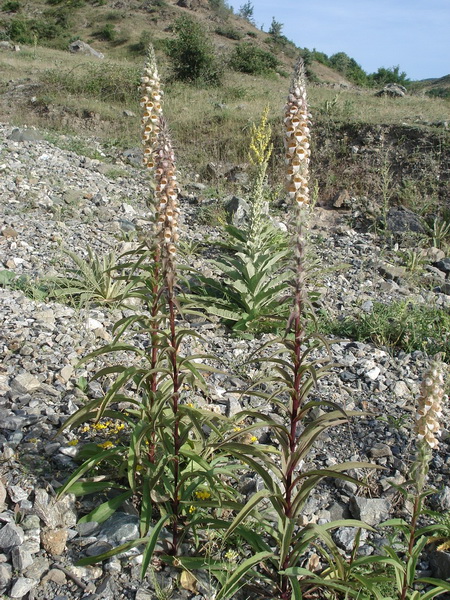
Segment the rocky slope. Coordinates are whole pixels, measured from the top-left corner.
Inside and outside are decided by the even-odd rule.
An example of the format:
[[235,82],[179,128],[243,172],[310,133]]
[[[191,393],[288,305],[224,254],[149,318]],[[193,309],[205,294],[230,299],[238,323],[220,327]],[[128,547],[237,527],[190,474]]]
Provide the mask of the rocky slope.
[[[77,517],[86,512],[97,500],[66,497],[56,503],[53,493],[76,463],[75,431],[58,433],[59,426],[88,398],[103,392],[99,383],[84,384],[99,366],[94,361],[77,369],[77,361],[90,350],[110,339],[112,326],[123,311],[100,305],[78,308],[43,299],[39,285],[41,278],[66,274],[70,262],[64,248],[84,256],[88,247],[98,252],[124,248],[137,230],[146,230],[146,203],[149,190],[143,171],[117,159],[115,165],[81,156],[46,142],[31,130],[18,131],[7,125],[0,125],[0,268],[3,284],[0,291],[0,592],[11,598],[62,599],[89,598],[148,600],[176,583],[177,573],[167,567],[142,582],[138,578],[140,554],[132,552],[91,568],[74,567],[75,560],[84,555],[93,555],[138,535],[137,517],[131,504],[102,524],[77,524]],[[414,448],[413,419],[421,376],[429,361],[426,355],[418,351],[394,356],[386,349],[347,340],[336,340],[331,344],[332,360],[339,365],[320,385],[316,397],[333,400],[347,409],[362,409],[371,414],[320,437],[310,460],[321,467],[348,459],[372,461],[385,469],[369,476],[369,492],[366,496],[351,484],[337,485],[328,481],[312,496],[305,510],[305,521],[324,522],[352,514],[373,525],[403,510],[393,484],[405,481]],[[309,240],[318,264],[322,309],[335,316],[372,311],[374,302],[402,299],[449,308],[450,300],[445,255],[434,248],[426,257],[428,289],[416,286],[396,264],[399,255],[374,234],[355,229],[362,206],[354,201],[344,215],[321,209],[316,210]],[[261,341],[236,339],[219,324],[200,321],[188,325],[203,333],[206,353],[214,352],[221,358],[229,375],[212,375],[209,397],[193,399],[231,414],[254,401],[244,395],[223,393],[243,386],[258,373],[242,367],[245,358]],[[450,433],[448,429],[450,406],[444,407],[444,431],[431,465],[430,481],[438,490],[430,502],[437,510],[450,511]],[[183,237],[191,243],[220,236],[220,231],[198,223],[199,201],[192,192],[183,198]],[[173,598],[212,598],[214,583],[207,574],[200,574],[195,590],[177,589]],[[342,550],[350,551],[356,532],[341,527],[335,537]],[[361,551],[370,554],[384,539],[381,532],[361,541]],[[249,473],[242,481],[243,498],[258,489],[258,479]],[[425,572],[437,571],[432,559],[426,556],[419,567]],[[205,258],[194,254],[187,259],[197,268],[205,268]],[[450,577],[449,566],[440,568],[439,576]],[[18,276],[5,285],[5,272]],[[259,411],[270,412],[272,408],[259,404]],[[441,268],[431,266],[441,259]]]

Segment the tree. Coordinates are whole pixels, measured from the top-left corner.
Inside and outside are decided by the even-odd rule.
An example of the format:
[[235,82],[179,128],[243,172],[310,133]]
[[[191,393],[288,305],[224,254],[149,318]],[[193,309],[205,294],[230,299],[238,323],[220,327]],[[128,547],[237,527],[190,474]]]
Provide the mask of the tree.
[[272,22],[268,32],[271,35],[275,38],[277,38],[281,37],[283,27],[282,23],[275,20],[275,17],[272,17]]
[[220,85],[221,71],[219,67],[212,42],[210,40],[206,31],[201,24],[189,17],[182,17],[175,22],[175,31],[178,37],[169,43],[169,55],[173,62],[173,70],[175,78],[179,80],[194,83],[202,83],[208,85]]
[[253,5],[250,0],[247,1],[247,2],[240,7],[239,12],[238,14],[242,17],[248,21],[253,24],[255,23],[254,18],[254,9]]
[[388,83],[395,83],[403,85],[407,84],[410,81],[407,76],[406,72],[400,72],[400,66],[399,65],[389,68],[380,67],[377,72],[370,75],[369,77],[373,82],[377,84],[384,85]]

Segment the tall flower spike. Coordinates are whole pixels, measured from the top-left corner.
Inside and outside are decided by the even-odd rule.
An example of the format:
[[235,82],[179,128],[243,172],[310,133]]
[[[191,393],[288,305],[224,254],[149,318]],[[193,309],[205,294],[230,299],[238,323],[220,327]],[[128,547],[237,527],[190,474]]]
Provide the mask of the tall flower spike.
[[424,375],[421,385],[417,414],[416,431],[418,439],[423,441],[432,449],[438,445],[438,439],[440,428],[439,419],[442,414],[442,401],[446,398],[444,395],[444,385],[443,364],[437,361],[434,361]]
[[154,153],[155,159],[155,177],[156,185],[155,192],[156,208],[158,216],[155,233],[158,238],[162,252],[163,259],[168,261],[167,268],[171,269],[169,265],[173,267],[172,262],[173,258],[176,253],[176,244],[178,240],[178,221],[179,217],[178,188],[176,177],[175,157],[167,124],[163,117],[160,117],[158,123],[158,141],[156,149]]
[[163,95],[160,85],[160,81],[156,61],[155,53],[152,45],[149,45],[147,56],[141,80],[140,90],[141,94],[140,105],[142,109],[141,126],[141,137],[143,148],[143,164],[149,168],[153,168],[155,164],[153,155],[157,144],[159,129],[159,120],[162,113],[161,99]]
[[307,205],[309,201],[309,190],[308,186],[310,153],[310,116],[308,112],[305,79],[304,63],[301,57],[297,63],[294,72],[285,109],[284,121],[285,125],[285,133],[284,138],[286,170],[286,186],[289,197],[300,206]]
[[287,326],[288,331],[293,325],[294,335],[298,341],[303,337],[303,327],[301,323],[301,316],[305,301],[305,269],[304,265],[305,243],[303,232],[303,208],[309,204],[309,190],[310,134],[305,75],[303,61],[300,57],[296,64],[285,109],[284,120],[285,128],[284,132],[286,189],[290,200],[292,209],[289,221],[289,225],[294,253],[294,276],[293,280],[294,294],[293,308]]

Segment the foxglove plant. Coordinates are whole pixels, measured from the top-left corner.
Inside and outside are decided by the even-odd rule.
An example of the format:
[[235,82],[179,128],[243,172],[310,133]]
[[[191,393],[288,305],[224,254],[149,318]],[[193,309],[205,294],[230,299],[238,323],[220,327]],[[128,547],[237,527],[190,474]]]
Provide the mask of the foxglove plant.
[[[304,526],[302,520],[302,509],[310,494],[324,477],[335,477],[359,483],[343,472],[350,469],[373,466],[365,463],[345,463],[324,469],[305,468],[308,453],[318,436],[326,429],[347,422],[348,415],[336,403],[308,400],[308,396],[315,383],[328,372],[328,359],[312,356],[323,344],[323,340],[306,336],[304,319],[305,293],[303,215],[302,209],[309,203],[309,176],[310,134],[304,70],[301,59],[296,66],[285,110],[285,136],[287,191],[290,199],[291,218],[289,223],[293,261],[292,292],[293,302],[285,337],[278,340],[278,348],[270,358],[257,358],[270,364],[272,373],[269,382],[280,386],[273,393],[249,391],[275,405],[275,410],[285,418],[283,424],[257,413],[245,411],[235,418],[242,419],[252,416],[255,421],[247,430],[264,427],[269,429],[278,446],[281,464],[275,458],[277,452],[262,446],[247,446],[233,442],[225,443],[222,448],[239,457],[262,478],[265,488],[256,494],[238,514],[228,530],[228,536],[248,517],[254,517],[276,543],[275,551],[261,539],[253,539],[255,554],[265,564],[259,574],[262,581],[271,586],[270,597],[282,600],[301,600],[303,588],[321,586],[339,590],[344,588],[343,584],[329,579],[325,580],[298,565],[304,552],[319,537],[334,554],[339,554],[328,530],[345,525],[368,528],[362,522],[350,520],[319,525],[311,524]],[[216,600],[230,598],[238,583],[235,574],[230,583],[222,588]],[[269,501],[279,523],[273,524],[274,515],[258,509],[258,503],[263,499]],[[324,406],[328,411],[316,418],[311,418],[311,410],[319,405]],[[249,563],[247,570],[251,577],[255,563]],[[239,575],[244,576],[244,564]]]
[[[449,399],[444,395],[444,364],[435,359],[424,374],[420,390],[415,431],[417,438],[415,459],[410,471],[410,479],[399,490],[405,498],[411,501],[413,507],[410,522],[400,519],[392,519],[381,525],[393,527],[398,533],[398,541],[402,540],[407,544],[403,556],[391,546],[384,546],[387,557],[385,561],[394,568],[396,589],[396,597],[400,600],[410,600],[434,598],[450,590],[450,583],[437,579],[416,576],[416,568],[421,554],[429,540],[430,535],[439,532],[443,526],[439,524],[420,526],[420,518],[428,512],[424,509],[425,498],[433,491],[426,488],[426,482],[433,450],[439,445],[438,439],[441,427],[439,420],[442,415],[442,402]],[[431,587],[427,592],[419,593],[416,588],[426,586]]]
[[[106,417],[121,421],[121,430],[128,434],[128,444],[122,437],[120,442],[97,445],[87,444],[80,453],[83,463],[60,489],[59,494],[76,489],[84,494],[97,489],[91,472],[101,466],[106,470],[101,490],[119,489],[123,492],[94,509],[84,520],[103,520],[112,514],[124,500],[134,495],[140,504],[140,529],[142,537],[98,556],[81,559],[80,564],[97,562],[133,546],[146,543],[141,574],[146,572],[160,532],[166,524],[170,524],[172,537],[167,553],[175,557],[196,516],[189,509],[197,506],[196,489],[207,481],[211,490],[224,488],[220,479],[216,476],[205,430],[217,431],[217,423],[226,418],[206,410],[199,410],[181,399],[181,391],[186,394],[199,386],[206,390],[201,372],[214,370],[207,365],[202,355],[182,356],[181,346],[190,332],[179,327],[176,294],[176,260],[179,211],[175,158],[166,122],[162,116],[160,84],[153,50],[150,49],[142,80],[142,140],[144,148],[144,163],[154,177],[154,194],[149,203],[152,228],[148,237],[123,266],[123,277],[132,285],[128,297],[140,298],[146,310],[137,310],[115,323],[113,330],[115,337],[111,343],[89,354],[83,361],[120,352],[117,363],[99,370],[93,378],[116,377],[104,396],[90,401],[69,418],[64,427],[77,427],[93,418],[98,424]],[[122,341],[126,333],[132,342]],[[228,470],[222,464],[221,475]],[[153,527],[156,512],[159,519]],[[137,342],[133,344],[133,336],[138,336]]]

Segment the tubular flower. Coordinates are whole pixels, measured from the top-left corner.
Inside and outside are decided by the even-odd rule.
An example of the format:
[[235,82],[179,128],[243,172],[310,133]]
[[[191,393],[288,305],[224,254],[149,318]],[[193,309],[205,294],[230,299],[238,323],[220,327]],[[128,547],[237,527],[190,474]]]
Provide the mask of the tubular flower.
[[157,142],[159,130],[159,119],[162,114],[161,100],[163,93],[160,86],[160,81],[153,47],[150,44],[147,54],[147,59],[144,66],[140,89],[141,94],[140,105],[142,109],[141,128],[141,139],[143,147],[143,164],[150,168],[154,168],[155,164],[154,159],[154,152]]
[[175,157],[166,121],[160,116],[158,125],[159,129],[157,147],[154,153],[155,159],[155,171],[154,173],[156,185],[155,191],[156,209],[158,216],[156,223],[156,234],[159,240],[163,253],[164,258],[170,260],[176,253],[176,244],[179,238],[178,229],[178,222],[180,213],[178,201],[178,189],[175,170]]
[[297,62],[292,80],[286,105],[284,118],[285,130],[284,138],[286,173],[286,186],[290,199],[295,201],[300,207],[309,203],[309,190],[308,186],[310,153],[310,116],[308,112],[304,66],[301,57]]
[[444,378],[442,364],[436,361],[432,363],[430,367],[425,373],[421,385],[418,410],[417,413],[416,432],[419,440],[424,440],[432,450],[438,445],[437,437],[440,433],[440,428],[439,419],[442,414],[442,401],[446,398],[444,395]]

